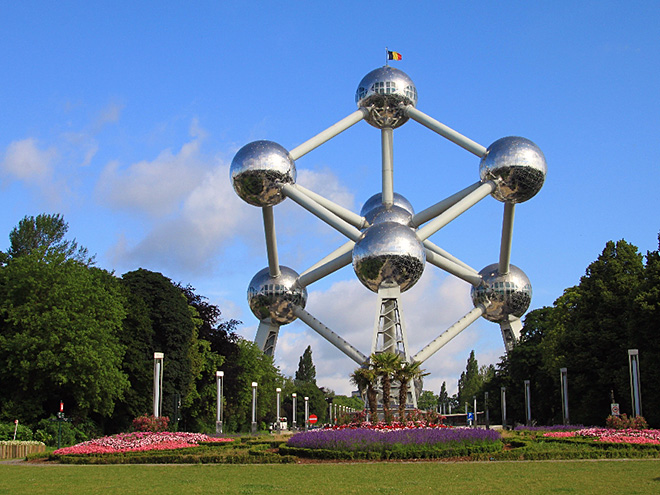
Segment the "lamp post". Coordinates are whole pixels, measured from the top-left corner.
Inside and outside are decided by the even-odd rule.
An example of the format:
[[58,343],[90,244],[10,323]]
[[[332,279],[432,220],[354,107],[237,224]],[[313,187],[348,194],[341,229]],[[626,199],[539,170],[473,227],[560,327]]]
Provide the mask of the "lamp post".
[[277,419],[276,426],[278,433],[281,429],[280,412],[280,400],[281,388],[276,388],[276,413]]
[[160,352],[154,352],[154,367],[153,390],[153,416],[156,418],[160,417],[162,408],[162,391],[163,369],[163,365],[164,353]]
[[532,419],[531,418],[531,384],[530,380],[524,380],[525,403],[526,421],[526,425],[531,426]]
[[216,427],[216,433],[223,433],[223,383],[224,371],[216,371],[217,398],[217,404]]
[[292,393],[292,401],[293,405],[292,418],[292,429],[295,430],[297,426],[296,423],[296,419],[297,399],[297,393]]
[[305,427],[304,425],[305,430],[308,430],[308,424],[309,414],[308,401],[309,399],[306,395],[304,398],[304,406],[305,414],[304,421]]
[[489,412],[489,392],[485,391],[487,392],[484,392],[484,396],[485,416],[485,421],[486,429],[489,429],[490,425]]
[[502,427],[506,427],[507,422],[506,411],[506,387],[501,387],[501,403],[502,423]]
[[473,425],[476,429],[478,421],[477,408],[477,401],[476,396],[477,395],[473,396],[473,403],[474,419],[474,423]]
[[257,382],[252,382],[252,417],[251,430],[254,435],[257,431],[256,412],[257,394],[257,386],[258,386]]
[[633,414],[635,417],[643,415],[642,414],[640,382],[639,367],[639,353],[638,349],[628,349],[629,366],[631,389],[631,394]]
[[567,368],[560,368],[560,378],[561,392],[562,408],[562,412],[563,424],[567,426],[570,422],[569,416],[568,395],[567,372]]

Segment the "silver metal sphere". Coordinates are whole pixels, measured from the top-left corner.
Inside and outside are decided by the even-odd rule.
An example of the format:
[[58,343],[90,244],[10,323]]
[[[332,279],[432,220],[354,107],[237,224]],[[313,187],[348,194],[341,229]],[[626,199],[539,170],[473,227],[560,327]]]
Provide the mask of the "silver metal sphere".
[[278,144],[270,141],[262,140],[247,144],[237,152],[231,164],[230,173],[233,186],[236,192],[243,200],[252,205],[261,207],[268,206],[273,206],[281,202],[285,199],[280,190],[280,185],[295,183],[296,177],[295,163],[290,157],[288,151]]
[[382,203],[382,193],[377,193],[367,200],[361,210],[360,215],[364,217],[370,224],[380,223],[389,221],[405,225],[409,225],[411,219],[414,214],[414,210],[410,202],[404,197],[398,193],[394,193],[394,199],[392,207],[386,208]]
[[380,129],[388,127],[395,128],[404,124],[408,119],[403,110],[403,106],[408,105],[416,106],[418,97],[416,88],[409,76],[402,71],[388,66],[384,66],[368,73],[359,83],[356,93],[355,100],[359,108],[368,108],[370,112],[366,119],[369,124]]
[[530,199],[539,192],[544,182],[547,171],[547,164],[543,153],[536,144],[525,138],[513,136],[499,139],[492,144],[488,149],[487,155],[480,161],[480,174],[481,180],[494,180],[498,185],[492,196],[502,202],[521,203]]
[[293,313],[294,305],[304,308],[307,301],[307,292],[305,288],[300,286],[297,281],[299,276],[295,271],[285,266],[280,266],[280,276],[271,278],[268,268],[262,269],[254,276],[249,285],[248,292],[248,303],[254,315],[261,321],[271,318],[271,322],[282,325],[295,321],[296,317]]
[[371,291],[377,292],[380,286],[388,287],[399,286],[402,293],[412,287],[420,278],[424,270],[426,259],[425,249],[411,228],[392,222],[385,222],[375,224],[367,229],[364,235],[354,246],[352,257],[353,268],[359,280]]
[[519,318],[526,312],[530,305],[532,296],[532,288],[529,280],[523,271],[514,265],[510,265],[508,274],[500,274],[498,263],[487,266],[479,272],[483,279],[482,284],[471,289],[471,297],[475,307],[481,303],[485,304],[490,303],[483,318],[493,322],[498,322],[508,321],[508,316],[512,315]]

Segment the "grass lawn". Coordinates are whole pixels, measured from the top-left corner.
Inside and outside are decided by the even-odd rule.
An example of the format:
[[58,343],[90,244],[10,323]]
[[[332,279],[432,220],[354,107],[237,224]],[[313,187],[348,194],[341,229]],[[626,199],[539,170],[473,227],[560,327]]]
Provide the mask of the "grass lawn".
[[349,494],[353,493],[386,494],[394,493],[417,494],[441,493],[446,494],[519,494],[542,493],[606,494],[643,494],[660,493],[660,459],[646,460],[495,462],[444,463],[438,462],[327,464],[248,465],[55,465],[0,464],[0,494],[79,494],[106,493],[128,494],[157,493],[190,495],[211,493],[234,494],[329,494]]

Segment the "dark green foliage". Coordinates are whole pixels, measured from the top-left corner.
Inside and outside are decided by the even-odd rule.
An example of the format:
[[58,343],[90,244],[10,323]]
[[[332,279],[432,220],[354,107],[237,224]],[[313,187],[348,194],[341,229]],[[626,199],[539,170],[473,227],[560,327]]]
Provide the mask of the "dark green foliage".
[[316,370],[312,358],[312,350],[310,345],[305,350],[299,361],[298,370],[296,371],[295,378],[296,382],[307,383],[311,383],[316,384]]

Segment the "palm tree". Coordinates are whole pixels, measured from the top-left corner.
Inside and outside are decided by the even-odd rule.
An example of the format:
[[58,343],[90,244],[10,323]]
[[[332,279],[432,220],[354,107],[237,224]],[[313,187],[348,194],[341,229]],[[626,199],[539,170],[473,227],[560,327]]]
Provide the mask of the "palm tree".
[[371,355],[371,365],[381,379],[383,406],[385,421],[391,421],[390,406],[391,381],[393,373],[400,368],[402,360],[401,356],[397,354],[389,352],[384,352]]
[[404,423],[406,419],[405,407],[406,409],[407,395],[410,381],[413,381],[429,374],[424,372],[420,367],[422,363],[417,361],[408,362],[403,361],[399,369],[394,372],[394,379],[399,382],[400,386],[399,391],[399,420]]
[[375,387],[376,381],[378,377],[374,370],[369,368],[361,367],[355,370],[350,376],[351,382],[357,386],[361,393],[366,394],[367,403],[372,416],[372,418],[377,418],[377,393]]

